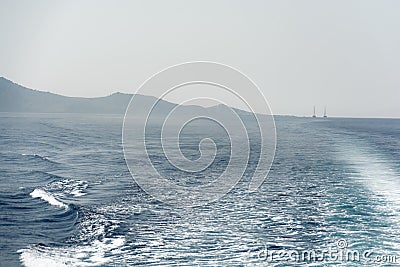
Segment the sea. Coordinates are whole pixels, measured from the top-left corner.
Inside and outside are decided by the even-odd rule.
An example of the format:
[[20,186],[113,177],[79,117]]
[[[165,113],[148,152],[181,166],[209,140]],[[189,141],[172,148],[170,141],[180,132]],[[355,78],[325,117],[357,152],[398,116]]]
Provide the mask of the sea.
[[[217,201],[197,207],[171,206],[159,201],[141,189],[132,177],[125,162],[121,138],[123,115],[43,114],[0,113],[0,266],[395,266],[400,264],[400,119],[318,118],[275,116],[277,144],[274,160],[269,173],[261,187],[253,193],[248,190],[251,168],[231,191]],[[223,156],[212,166],[220,169],[227,164]],[[174,179],[175,170],[169,166],[162,170]],[[198,151],[198,145],[187,145],[182,150]],[[250,156],[249,165],[258,164]],[[187,132],[195,137],[198,132]],[[209,129],[203,128],[206,133],[210,133]]]

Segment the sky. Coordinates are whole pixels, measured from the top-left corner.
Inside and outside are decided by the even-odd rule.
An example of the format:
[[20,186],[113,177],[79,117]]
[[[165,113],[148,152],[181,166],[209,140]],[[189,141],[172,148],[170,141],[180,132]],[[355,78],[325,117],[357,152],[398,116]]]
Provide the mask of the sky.
[[269,1],[110,1],[28,1],[0,0],[0,75],[27,87],[69,96],[95,97],[108,95],[116,91],[132,93],[150,76],[172,65],[190,61],[211,61],[229,65],[243,72],[255,82],[266,97],[274,114],[310,116],[314,105],[321,116],[325,105],[329,116],[362,117],[400,117],[400,0],[359,1],[347,0],[325,1],[318,0],[290,1],[285,0]]

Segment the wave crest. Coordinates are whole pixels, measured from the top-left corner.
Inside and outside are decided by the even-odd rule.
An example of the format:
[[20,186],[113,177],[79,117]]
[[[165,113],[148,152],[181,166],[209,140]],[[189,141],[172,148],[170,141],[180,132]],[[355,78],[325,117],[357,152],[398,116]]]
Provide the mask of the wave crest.
[[68,205],[58,200],[51,194],[47,192],[42,189],[38,189],[38,188],[36,189],[29,194],[34,198],[39,198],[47,202],[51,205],[56,206],[67,209],[68,207]]

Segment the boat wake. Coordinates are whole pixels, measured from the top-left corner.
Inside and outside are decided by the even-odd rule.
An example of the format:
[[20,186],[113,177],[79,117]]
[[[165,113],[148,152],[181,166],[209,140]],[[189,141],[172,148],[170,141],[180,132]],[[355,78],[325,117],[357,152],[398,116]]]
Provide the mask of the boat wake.
[[[122,250],[126,242],[124,236],[116,235],[115,231],[119,226],[119,220],[111,219],[104,213],[104,207],[79,207],[79,216],[78,233],[67,240],[69,245],[62,246],[46,245],[41,244],[31,245],[26,248],[18,250],[20,254],[20,262],[25,266],[102,266],[106,265],[110,262],[118,262],[117,258],[121,258]],[[51,194],[42,189],[35,189],[30,196],[40,198],[52,205],[68,209],[68,205],[58,200]],[[59,183],[55,182],[47,186],[47,188],[58,188],[58,186],[69,189],[65,190],[74,196],[75,192],[71,188],[60,185],[71,184],[61,180]],[[82,184],[81,181],[74,184]]]
[[347,154],[349,159],[351,159],[351,166],[357,171],[359,175],[356,179],[363,183],[373,194],[375,199],[386,204],[385,205],[384,209],[397,217],[397,222],[400,223],[400,175],[394,171],[394,169],[386,162],[388,162],[382,155],[375,155],[369,152],[363,151],[356,148],[351,148],[351,155]]
[[25,266],[29,267],[32,266],[87,266],[97,266],[104,265],[110,262],[113,258],[108,255],[121,254],[121,247],[125,244],[125,239],[121,236],[116,238],[105,238],[101,240],[96,240],[90,245],[85,246],[65,247],[57,248],[38,245],[19,250],[21,263]]
[[395,167],[395,163],[387,159],[383,153],[373,150],[366,144],[356,142],[351,144],[343,145],[340,154],[341,159],[345,160],[354,172],[350,177],[360,184],[364,189],[367,199],[373,203],[374,210],[374,214],[381,218],[385,218],[376,222],[375,227],[379,227],[383,229],[380,238],[381,241],[380,250],[385,246],[387,251],[395,251],[400,252],[400,248],[397,237],[400,230],[400,175]]

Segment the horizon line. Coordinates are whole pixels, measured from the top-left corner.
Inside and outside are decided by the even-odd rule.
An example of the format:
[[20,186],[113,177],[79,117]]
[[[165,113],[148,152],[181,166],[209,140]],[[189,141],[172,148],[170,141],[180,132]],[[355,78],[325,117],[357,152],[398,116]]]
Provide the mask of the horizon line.
[[[147,95],[131,93],[116,91],[110,94],[102,96],[94,96],[90,97],[80,96],[70,96],[62,94],[30,88],[18,83],[11,80],[1,75],[0,78],[29,90],[56,95],[69,98],[80,98],[89,99],[102,98],[109,97],[115,94],[121,94],[134,96],[135,95],[139,95],[141,96],[157,98],[157,97],[151,95]],[[298,117],[300,118],[323,119],[335,118],[352,119],[400,119],[400,117],[372,116],[329,116],[324,118],[323,116],[312,117],[312,115],[304,115],[282,114],[273,114],[270,115],[274,116]],[[29,113],[25,112],[8,112],[0,111],[0,113],[17,113],[24,114],[22,113],[29,114],[94,114],[101,115],[101,113],[97,114],[98,113],[57,113],[53,112],[45,113],[39,113],[33,112]],[[210,106],[203,106],[195,104],[187,104],[189,105],[180,104],[163,99],[162,100],[176,105],[201,107],[204,108],[215,107],[219,105],[225,105],[223,104],[218,104]],[[250,113],[253,113],[236,107],[227,106],[231,108],[236,109]],[[259,114],[262,115],[269,115],[271,114]],[[316,107],[316,105],[313,106]]]

